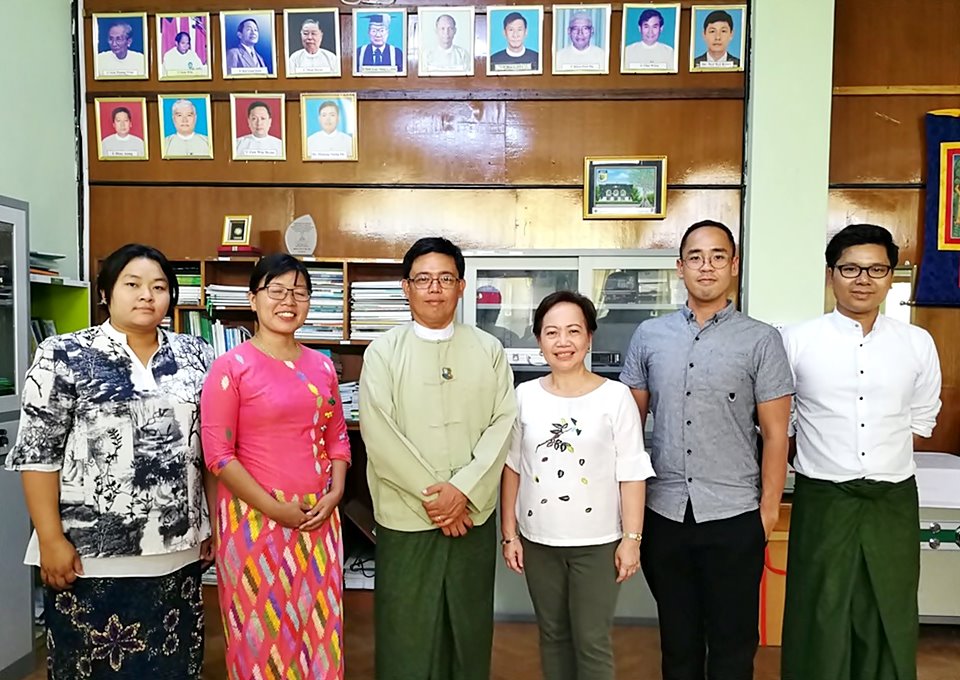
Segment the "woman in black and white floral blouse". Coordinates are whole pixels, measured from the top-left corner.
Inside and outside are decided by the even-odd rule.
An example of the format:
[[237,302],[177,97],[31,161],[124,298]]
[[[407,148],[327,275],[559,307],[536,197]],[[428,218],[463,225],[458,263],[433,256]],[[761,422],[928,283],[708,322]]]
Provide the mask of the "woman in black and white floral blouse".
[[26,377],[18,439],[6,462],[7,469],[21,472],[27,503],[35,529],[24,562],[40,567],[44,588],[50,678],[199,678],[203,652],[203,608],[199,581],[202,568],[212,557],[208,500],[216,493],[206,493],[199,434],[199,396],[213,352],[201,339],[159,330],[160,322],[177,301],[178,287],[174,272],[162,252],[133,243],[106,257],[97,281],[98,295],[110,313],[107,323],[43,340]]

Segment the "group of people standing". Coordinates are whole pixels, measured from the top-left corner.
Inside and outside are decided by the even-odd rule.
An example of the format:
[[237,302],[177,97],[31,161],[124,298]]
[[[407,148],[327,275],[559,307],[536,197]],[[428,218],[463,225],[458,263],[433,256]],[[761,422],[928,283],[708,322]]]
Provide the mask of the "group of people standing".
[[[419,239],[404,256],[402,285],[414,319],[368,346],[360,379],[360,428],[369,461],[366,472],[376,520],[375,656],[377,680],[482,680],[490,676],[499,499],[500,548],[507,567],[525,576],[539,626],[542,669],[547,680],[613,680],[611,629],[620,585],[642,570],[659,608],[663,680],[745,680],[752,678],[765,543],[777,520],[790,455],[798,472],[791,524],[783,657],[785,680],[916,680],[918,553],[913,438],[930,436],[940,407],[940,370],[935,346],[927,332],[879,315],[899,253],[888,231],[874,225],[853,225],[834,235],[826,251],[827,278],[838,302],[834,312],[784,332],[739,313],[727,298],[740,267],[733,234],[719,221],[692,224],[683,237],[676,269],[689,294],[682,310],[641,323],[631,342],[619,383],[593,374],[585,362],[597,324],[596,306],[579,292],[559,291],[544,298],[534,313],[533,331],[550,372],[517,387],[500,342],[482,330],[454,322],[464,288],[465,262],[459,247],[441,237]],[[25,561],[40,567],[44,588],[50,678],[199,677],[203,651],[202,569],[216,560],[228,678],[343,678],[342,551],[338,510],[351,453],[333,362],[294,340],[308,310],[312,283],[302,262],[282,253],[261,258],[250,277],[249,297],[259,325],[253,338],[216,359],[202,340],[158,329],[179,293],[167,258],[153,248],[129,244],[104,260],[96,287],[110,318],[102,325],[44,340],[27,376],[19,437],[6,466],[21,473],[35,532]],[[655,419],[647,448],[642,434],[648,416]]]

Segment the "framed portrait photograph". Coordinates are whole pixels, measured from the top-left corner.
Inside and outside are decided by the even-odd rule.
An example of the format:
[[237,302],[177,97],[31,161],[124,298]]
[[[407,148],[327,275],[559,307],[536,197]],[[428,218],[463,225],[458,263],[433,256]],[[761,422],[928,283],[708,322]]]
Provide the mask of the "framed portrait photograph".
[[243,94],[231,93],[231,139],[232,159],[236,161],[285,160],[285,94]]
[[212,76],[210,35],[210,18],[208,13],[176,13],[174,14],[157,14],[156,19],[156,38],[159,81],[209,80]]
[[213,147],[212,122],[210,99],[208,94],[190,94],[158,95],[158,106],[161,154],[161,159],[213,159]]
[[474,53],[475,7],[420,7],[417,14],[418,76],[474,76]]
[[353,67],[353,76],[388,76],[399,77],[407,75],[407,26],[405,9],[392,9],[391,11],[353,9],[353,34],[355,49]]
[[302,158],[306,161],[356,161],[358,157],[358,127],[357,98],[355,93],[316,93],[301,95],[302,146],[303,154]]
[[584,163],[583,218],[588,219],[660,219],[666,216],[666,156],[641,156],[637,157],[586,157]]
[[273,10],[252,10],[250,11],[221,11],[221,59],[224,78],[277,78],[277,65],[274,14]]
[[680,4],[623,4],[622,18],[620,73],[678,73],[678,56],[680,17]]
[[606,4],[594,5],[553,5],[552,73],[556,75],[577,74],[609,74],[611,5]]
[[224,219],[222,238],[222,246],[248,246],[250,242],[252,215],[227,215]]
[[126,161],[148,160],[146,101],[143,97],[112,97],[94,99],[96,124],[98,159],[111,161],[115,160]]
[[287,78],[316,77],[341,77],[340,26],[339,10],[335,7],[322,9],[286,9],[283,16],[284,36],[285,71]]
[[144,80],[148,78],[148,47],[147,16],[145,12],[123,12],[125,13],[93,14],[91,43],[94,53],[94,80]]
[[543,73],[542,55],[543,45],[543,23],[544,11],[542,6],[488,6],[487,40],[490,54],[487,61],[487,75],[538,75]]
[[691,10],[690,72],[744,71],[744,57],[746,5],[694,5]]

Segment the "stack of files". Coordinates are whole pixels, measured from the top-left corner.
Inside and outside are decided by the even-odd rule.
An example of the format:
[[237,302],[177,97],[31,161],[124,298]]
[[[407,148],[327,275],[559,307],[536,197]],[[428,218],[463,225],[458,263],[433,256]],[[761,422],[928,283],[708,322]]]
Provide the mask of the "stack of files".
[[65,255],[61,254],[36,251],[30,251],[30,273],[52,276],[59,276],[58,263],[57,261],[66,257]]
[[201,578],[201,583],[205,585],[217,586],[217,578],[216,565],[211,565],[207,570],[202,573]]
[[339,386],[342,405],[344,416],[347,422],[355,422],[359,420],[359,383],[355,381],[351,382],[342,382]]
[[198,264],[174,264],[173,267],[179,287],[179,305],[196,306],[200,304],[201,290],[202,282]]
[[309,268],[312,291],[310,305],[304,326],[296,332],[296,338],[303,340],[341,340],[343,336],[343,269],[321,269]]
[[399,281],[361,281],[351,283],[351,312],[350,317],[351,339],[364,340],[373,340],[395,327],[410,321],[411,317],[408,304]]
[[249,309],[248,288],[245,286],[240,286],[216,284],[211,284],[206,287],[207,309]]

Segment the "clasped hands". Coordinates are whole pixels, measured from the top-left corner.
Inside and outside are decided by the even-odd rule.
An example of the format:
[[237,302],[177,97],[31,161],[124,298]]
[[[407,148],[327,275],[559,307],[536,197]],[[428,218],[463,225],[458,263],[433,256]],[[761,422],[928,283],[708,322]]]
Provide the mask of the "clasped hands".
[[426,497],[437,496],[431,500],[423,500],[422,504],[428,516],[435,525],[439,527],[445,536],[452,537],[464,536],[473,525],[467,509],[467,498],[459,489],[449,482],[445,482],[432,485],[421,492]]
[[271,512],[266,514],[284,527],[306,532],[312,531],[320,527],[332,514],[342,497],[342,490],[332,489],[321,497],[314,505],[304,500],[283,502],[279,501]]

